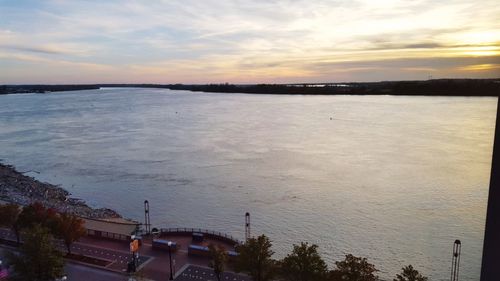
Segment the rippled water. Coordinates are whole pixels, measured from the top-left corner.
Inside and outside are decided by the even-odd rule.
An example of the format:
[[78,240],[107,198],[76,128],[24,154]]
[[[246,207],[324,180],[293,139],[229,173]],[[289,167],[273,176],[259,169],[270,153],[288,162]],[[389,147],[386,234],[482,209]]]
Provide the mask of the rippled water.
[[84,199],[94,206],[112,208],[131,218],[143,220],[143,199],[150,201],[152,224],[163,227],[199,227],[223,231],[244,238],[244,212],[251,212],[253,235],[264,233],[273,240],[277,258],[283,257],[291,248],[291,244],[306,241],[319,244],[321,253],[330,265],[347,253],[368,257],[380,270],[379,275],[389,280],[403,266],[410,263],[434,280],[449,280],[453,240],[462,239],[461,280],[479,280],[480,267],[497,98],[362,96],[299,96],[202,93],[149,89],[110,89],[101,90],[0,96],[0,158],[22,170],[38,170],[40,174],[30,174],[42,180],[61,185],[76,197]]

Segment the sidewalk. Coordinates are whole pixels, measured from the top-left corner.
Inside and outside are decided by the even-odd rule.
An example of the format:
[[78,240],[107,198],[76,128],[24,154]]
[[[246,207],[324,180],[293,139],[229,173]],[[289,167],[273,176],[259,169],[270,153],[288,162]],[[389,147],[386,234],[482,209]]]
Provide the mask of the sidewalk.
[[[69,260],[70,263],[82,265],[89,269],[89,274],[94,271],[91,268],[108,271],[120,274],[125,277],[126,273],[127,264],[132,258],[129,248],[129,243],[125,241],[118,241],[85,236],[80,239],[80,241],[73,244],[71,249],[73,253],[95,258],[106,262],[106,264],[102,266]],[[177,242],[179,248],[176,252],[172,252],[172,260],[173,274],[176,278],[175,280],[185,281],[196,280],[216,280],[208,278],[214,272],[208,268],[209,258],[188,255],[187,247],[192,243],[190,236],[180,235],[172,235],[164,238]],[[142,246],[139,252],[139,265],[138,270],[143,277],[148,279],[161,281],[164,280],[169,280],[170,272],[170,263],[168,251],[164,250],[153,249],[151,245],[152,241],[151,237],[144,237]],[[0,228],[0,239],[15,241],[15,235],[9,230]],[[247,281],[244,275],[237,275],[229,272],[224,277],[234,276],[230,280]],[[67,249],[60,243],[61,250],[65,253]],[[214,243],[208,239],[203,244]],[[124,279],[128,281],[128,277]],[[202,279],[205,277],[209,279]],[[201,275],[197,274],[198,271]]]
[[[177,278],[174,279],[177,281],[195,281],[193,280],[202,281],[213,281],[217,280],[211,268],[191,265],[189,265],[186,269],[181,272]],[[249,277],[245,275],[228,272],[223,272],[221,280],[242,281],[252,281]]]
[[[119,273],[126,273],[127,264],[131,259],[131,255],[128,251],[128,246],[122,243],[124,245],[117,245],[114,243],[105,243],[102,245],[97,244],[90,241],[85,242],[85,237],[79,242],[75,242],[71,247],[71,253],[73,254],[91,257],[105,262],[105,265],[98,265],[75,260],[73,259],[67,259],[68,262],[75,263],[102,269]],[[10,230],[0,229],[0,238],[3,239],[14,242],[16,241],[16,237]],[[153,257],[141,256],[139,259],[139,269]],[[55,243],[63,253],[66,253],[66,246],[60,241]]]

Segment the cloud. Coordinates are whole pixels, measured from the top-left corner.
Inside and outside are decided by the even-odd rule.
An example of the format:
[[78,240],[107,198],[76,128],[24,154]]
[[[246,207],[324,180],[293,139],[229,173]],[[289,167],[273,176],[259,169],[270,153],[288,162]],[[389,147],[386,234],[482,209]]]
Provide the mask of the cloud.
[[33,46],[35,47],[8,45],[0,45],[0,49],[12,50],[14,51],[29,52],[47,54],[51,55],[54,54],[68,54],[65,51],[60,49],[48,47],[39,47]]
[[475,71],[473,72],[480,71],[487,71],[496,70],[500,72],[500,65],[499,63],[495,64],[487,63],[485,64],[476,64],[459,67],[458,70],[469,72],[470,71]]
[[458,68],[468,65],[479,65],[491,63],[500,63],[500,56],[496,56],[490,57],[487,56],[483,57],[458,57],[436,58],[404,58],[390,59],[366,61],[351,61],[327,63],[320,62],[311,64],[308,67],[318,70],[326,70],[334,68],[355,68],[364,67],[384,69],[385,68],[394,68],[392,69],[406,68],[441,69]]
[[[366,75],[371,69],[387,69],[386,65],[392,63],[391,69],[401,67],[401,71],[420,77],[420,72],[435,69],[451,71],[447,58],[482,57],[495,58],[500,52],[500,8],[495,1],[452,0],[441,2],[426,0],[405,1],[393,0],[374,1],[366,0],[347,1],[339,0],[265,0],[247,1],[188,0],[134,1],[68,1],[52,0],[28,2],[0,2],[0,51],[10,57],[6,72],[13,73],[12,69],[25,69],[29,74],[26,56],[33,55],[54,69],[54,73],[67,72],[70,63],[81,70],[81,78],[90,83],[101,77],[87,71],[84,65],[103,66],[117,82],[127,82],[130,77],[157,82],[184,82],[176,79],[187,78],[193,81],[205,81],[209,78],[236,81],[261,79],[281,81],[288,79],[325,79],[332,70],[328,67],[341,66],[336,71],[350,72],[355,80],[372,79],[373,75]],[[483,60],[477,63],[460,64],[452,71],[475,71],[469,65],[495,64]],[[496,69],[481,71],[486,76],[490,76]],[[387,72],[386,81],[397,73]]]

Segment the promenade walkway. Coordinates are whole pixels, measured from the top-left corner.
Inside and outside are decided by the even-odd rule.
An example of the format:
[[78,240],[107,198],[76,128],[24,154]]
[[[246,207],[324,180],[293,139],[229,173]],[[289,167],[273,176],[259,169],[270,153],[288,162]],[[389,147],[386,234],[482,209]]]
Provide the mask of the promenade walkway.
[[[116,247],[115,243],[107,244],[105,243],[97,245],[91,241],[87,241],[84,237],[81,242],[75,242],[71,247],[72,254],[81,255],[95,258],[107,262],[106,265],[96,266],[105,269],[118,272],[124,272],[127,268],[127,264],[131,259],[131,255],[126,247]],[[16,239],[15,235],[10,230],[0,229],[0,238],[11,241],[15,241]],[[139,268],[153,257],[147,256],[141,256],[139,260]],[[66,253],[66,247],[61,241],[58,244],[59,249],[64,253]]]
[[[78,262],[79,264],[125,275],[127,266],[132,257],[129,251],[129,246],[128,241],[119,241],[85,236],[72,245],[72,253],[83,255],[108,262],[101,266],[82,263]],[[173,273],[175,280],[187,281],[194,280],[216,280],[213,275],[213,271],[207,267],[209,262],[209,258],[197,256],[188,255],[188,246],[192,243],[191,236],[184,234],[167,234],[161,238],[176,242],[179,247],[177,251],[172,253]],[[152,237],[144,237],[142,246],[139,252],[139,264],[138,269],[145,278],[158,281],[169,280],[170,272],[170,262],[167,250],[152,249]],[[241,281],[250,281],[245,275],[231,273],[229,272],[224,274],[224,280]],[[216,239],[206,238],[200,245],[207,245],[211,243],[222,245],[229,250],[234,250],[234,246],[229,243],[222,242]],[[8,241],[15,241],[15,236],[10,230],[4,229],[0,229],[0,239]],[[65,253],[65,249],[61,243],[61,250]],[[75,261],[68,260],[70,263]],[[232,270],[229,266],[228,270]]]
[[[198,266],[190,265],[182,271],[175,279],[177,281],[190,281],[194,280],[203,281],[216,281],[217,279],[214,274],[211,268],[204,267]],[[240,274],[236,274],[231,272],[225,272],[222,276],[221,280],[226,281],[249,281],[251,280],[248,276]]]

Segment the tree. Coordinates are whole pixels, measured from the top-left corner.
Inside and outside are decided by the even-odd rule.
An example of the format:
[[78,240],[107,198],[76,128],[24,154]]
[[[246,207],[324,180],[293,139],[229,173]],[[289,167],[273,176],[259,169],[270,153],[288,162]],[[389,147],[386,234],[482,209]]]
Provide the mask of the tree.
[[402,272],[401,274],[397,274],[395,279],[392,280],[394,281],[426,281],[429,279],[428,278],[421,275],[418,271],[414,269],[412,265],[408,265],[408,266],[402,268]]
[[58,216],[57,220],[56,237],[61,238],[64,242],[67,248],[68,254],[71,254],[71,247],[72,243],[77,241],[86,234],[86,230],[84,227],[84,221],[78,217],[74,215],[66,213],[62,213]]
[[245,272],[255,281],[264,281],[271,280],[275,272],[275,261],[270,258],[274,253],[271,249],[272,244],[267,236],[262,235],[256,238],[251,238],[244,244],[237,247],[236,250],[239,254],[235,262],[235,270]]
[[227,252],[223,247],[210,244],[209,247],[209,252],[212,259],[210,263],[209,262],[209,267],[213,268],[214,272],[215,275],[218,281],[221,281],[224,270],[225,263],[227,262],[228,256]]
[[48,229],[39,225],[35,225],[23,234],[24,242],[20,249],[20,255],[13,255],[9,256],[10,262],[14,269],[14,275],[12,280],[25,281],[50,281],[60,277],[63,275],[64,260],[61,252],[58,251],[52,243],[52,237]]
[[34,203],[23,207],[22,211],[19,215],[18,220],[19,227],[22,229],[26,229],[38,224],[47,228],[53,233],[57,233],[57,213],[54,209],[50,208],[45,208],[39,201]]
[[19,207],[20,206],[18,206],[14,204],[7,204],[5,205],[0,205],[0,226],[7,227],[11,228],[15,235],[16,235],[16,240],[18,245],[20,242],[20,228],[18,222],[18,218],[21,211]]
[[335,262],[337,269],[330,272],[330,280],[355,281],[375,281],[379,278],[374,273],[378,271],[373,264],[368,263],[367,259],[365,258],[356,257],[348,253],[343,261],[339,261]]
[[287,280],[298,281],[312,281],[323,280],[327,273],[327,266],[323,259],[320,256],[317,251],[318,246],[314,244],[310,246],[306,243],[302,243],[299,245],[293,245],[293,251],[282,260],[281,265],[282,274]]

